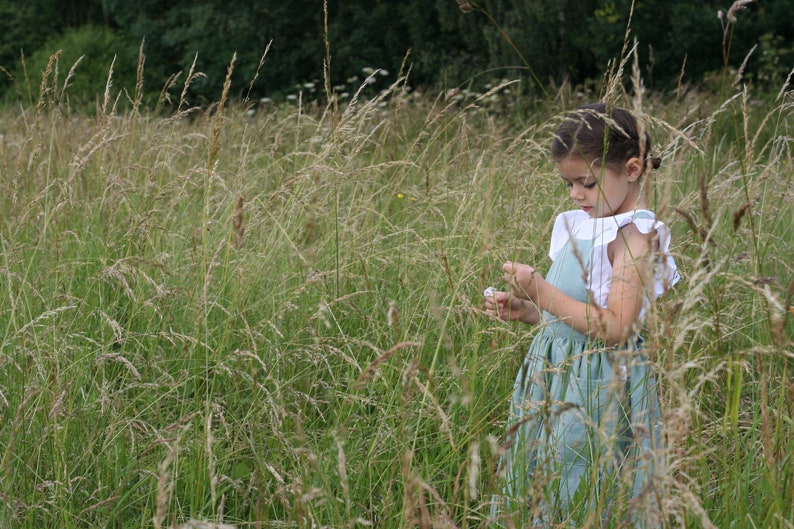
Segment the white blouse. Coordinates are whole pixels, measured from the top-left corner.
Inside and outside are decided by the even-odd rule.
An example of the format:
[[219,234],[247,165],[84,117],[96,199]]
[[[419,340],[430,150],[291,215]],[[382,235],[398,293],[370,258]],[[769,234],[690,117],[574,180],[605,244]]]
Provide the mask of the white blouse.
[[680,279],[674,259],[669,253],[670,239],[670,230],[665,224],[657,220],[655,214],[647,210],[640,209],[607,217],[592,218],[583,210],[574,210],[561,213],[556,219],[552,234],[549,255],[553,261],[557,258],[565,245],[571,239],[588,242],[593,241],[589,256],[581,255],[582,260],[588,265],[586,286],[591,294],[594,303],[606,308],[613,272],[613,268],[608,256],[608,244],[617,238],[620,228],[633,223],[641,233],[646,234],[655,229],[657,236],[656,263],[654,277],[653,293],[646,293],[646,300],[639,318],[643,317],[651,300],[661,295]]

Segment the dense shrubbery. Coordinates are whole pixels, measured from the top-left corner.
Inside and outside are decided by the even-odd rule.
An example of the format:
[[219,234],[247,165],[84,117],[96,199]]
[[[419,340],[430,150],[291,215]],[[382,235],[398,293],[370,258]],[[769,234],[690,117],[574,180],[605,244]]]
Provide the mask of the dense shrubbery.
[[[117,85],[134,83],[138,49],[145,40],[146,72],[144,87],[150,103],[155,103],[170,76],[187,71],[196,58],[196,70],[204,74],[191,83],[191,95],[197,102],[214,100],[232,57],[236,53],[233,89],[239,95],[275,97],[294,92],[297,84],[313,81],[322,86],[324,62],[331,58],[329,86],[341,84],[364,67],[384,68],[395,74],[405,61],[413,85],[480,88],[494,78],[524,78],[524,90],[540,93],[549,85],[568,80],[576,84],[599,77],[621,53],[630,19],[631,35],[637,38],[646,83],[665,90],[683,82],[696,85],[707,73],[724,69],[723,48],[735,69],[755,45],[759,45],[746,65],[746,79],[778,86],[792,66],[794,31],[787,14],[794,12],[794,0],[749,3],[736,24],[722,25],[716,14],[731,7],[718,2],[648,0],[632,4],[632,0],[551,1],[487,0],[480,2],[433,0],[327,2],[327,21],[321,2],[227,1],[143,0],[133,3],[117,0],[34,0],[23,2],[0,1],[0,65],[14,78],[0,86],[8,98],[38,84],[38,72],[51,54],[63,49],[59,69],[69,71],[77,57],[86,56],[75,71],[73,94],[87,90],[86,98],[93,98],[95,84],[103,82],[114,55]],[[25,85],[21,57],[31,58],[26,71],[37,72]],[[259,64],[269,45],[263,66]]]
[[45,45],[33,52],[31,56],[20,62],[13,71],[12,76],[16,81],[15,90],[25,103],[35,103],[39,98],[39,89],[42,78],[42,73],[47,71],[54,53],[60,51],[57,57],[57,71],[54,63],[50,66],[48,74],[60,89],[52,97],[70,97],[73,103],[86,103],[102,95],[109,80],[116,89],[130,93],[134,91],[138,57],[134,46],[121,35],[100,27],[85,25],[53,36]]

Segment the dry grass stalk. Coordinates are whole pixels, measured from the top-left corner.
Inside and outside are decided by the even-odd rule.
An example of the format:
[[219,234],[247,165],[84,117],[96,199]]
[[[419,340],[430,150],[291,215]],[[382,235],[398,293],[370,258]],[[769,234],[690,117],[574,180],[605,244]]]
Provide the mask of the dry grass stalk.
[[214,506],[217,502],[217,488],[218,478],[215,469],[216,465],[215,456],[213,449],[214,439],[214,435],[212,429],[213,412],[210,410],[207,415],[205,426],[206,440],[206,447],[208,466],[208,470],[210,485],[211,501]]
[[269,51],[273,41],[272,42],[272,38],[267,44],[261,56],[258,64],[254,74],[249,84],[248,92],[243,100],[243,103],[247,103],[250,99],[250,95],[253,90],[254,84],[258,78],[264,63],[266,57]]
[[70,85],[70,82],[74,75],[78,64],[82,62],[84,56],[82,56],[77,59],[68,72],[63,84],[61,91],[59,98],[58,96],[59,101],[63,101],[65,98],[65,93],[67,89]]
[[139,49],[136,72],[136,78],[135,89],[132,112],[133,122],[133,132],[135,129],[135,123],[134,119],[140,114],[140,108],[143,98],[143,83],[145,59],[144,49],[145,47],[145,36],[141,41]]
[[236,249],[239,250],[243,247],[245,228],[243,221],[244,205],[244,201],[242,195],[237,195],[234,202],[234,212],[232,218],[232,227],[233,243]]
[[[632,67],[632,81],[634,90],[634,94],[632,98],[633,108],[633,113],[636,117],[638,138],[643,138],[650,137],[646,131],[646,119],[642,109],[642,103],[645,90],[640,72],[639,57],[639,53],[633,53],[634,57]],[[640,159],[644,161],[643,175],[641,192],[646,197],[651,196],[651,190],[650,188],[652,179],[646,173],[651,171],[653,167],[652,154],[647,151],[647,145],[645,141],[640,141],[639,144],[640,149],[639,154]],[[635,37],[634,46],[635,51],[638,45]]]
[[[57,68],[58,60],[63,50],[59,50],[50,56],[47,65],[42,73],[39,91],[39,95],[35,111],[36,119],[34,125],[34,130],[38,130],[39,120],[43,111],[52,99],[49,95],[53,89],[57,88]],[[54,72],[52,84],[52,89],[48,86],[50,75]]]
[[476,500],[478,497],[478,483],[481,465],[480,450],[480,445],[478,442],[474,442],[470,445],[469,454],[468,481],[468,486],[469,490],[468,492],[470,500]]
[[223,118],[223,111],[228,100],[229,92],[231,85],[231,78],[237,58],[236,52],[234,53],[227,69],[226,77],[224,81],[221,97],[217,105],[214,124],[210,142],[207,170],[209,178],[211,177],[217,161],[220,149],[219,143],[219,139],[222,128]]
[[698,225],[691,213],[679,207],[673,207],[673,210],[683,217],[686,221],[692,232],[698,235],[704,243],[714,245],[715,243],[712,239],[708,230],[703,227]]
[[741,10],[745,9],[748,5],[754,3],[756,0],[736,0],[731,6],[727,12],[726,17],[730,23],[737,23],[736,13]]
[[[109,68],[103,96],[103,100],[101,108],[100,116],[104,119],[109,115],[109,109],[111,98],[111,91],[114,65],[115,65],[116,56],[114,54],[114,57]],[[111,109],[111,113],[115,109]]]
[[732,224],[734,233],[738,230],[740,226],[742,218],[750,211],[753,205],[753,201],[751,200],[745,202],[740,208],[733,213]]
[[427,386],[420,381],[418,377],[414,377],[414,382],[420,390],[424,396],[430,400],[434,407],[440,420],[441,428],[447,434],[450,445],[454,450],[457,444],[456,444],[451,425],[451,423],[446,413],[443,409],[438,399],[430,390]]
[[747,66],[750,57],[758,46],[756,43],[750,50],[745,56],[745,57],[739,68],[737,70],[733,80],[732,86],[734,87],[738,86],[742,79],[743,74]]
[[68,392],[68,388],[61,390],[61,392],[55,400],[52,406],[48,415],[49,420],[54,423],[57,423],[57,419],[61,412],[63,404],[63,400]]
[[[106,353],[101,355],[97,358],[97,362],[101,362],[105,360],[112,360],[120,363],[124,365],[138,382],[142,382],[142,377],[134,365],[125,357],[118,353]],[[104,313],[102,313],[103,316],[117,325],[119,324],[111,319]],[[120,333],[116,335],[116,339],[119,343],[121,340]],[[114,333],[117,331],[114,327]]]
[[402,334],[402,331],[400,323],[400,317],[399,310],[395,301],[391,299],[388,304],[387,315],[387,321],[388,325],[392,330],[394,337],[395,342],[398,341]]
[[471,3],[467,0],[457,0],[457,3],[460,10],[464,13],[469,13],[473,11],[473,7]]
[[396,344],[373,361],[365,368],[354,384],[354,388],[358,389],[364,385],[367,381],[371,380],[377,371],[380,365],[386,362],[399,350],[410,347],[420,347],[424,344],[420,342],[401,342]]
[[336,95],[333,93],[331,85],[331,47],[329,39],[328,20],[328,2],[325,0],[323,2],[323,34],[325,50],[325,55],[323,63],[323,76],[324,88],[328,101],[328,107],[331,111],[332,115],[332,130],[336,129],[339,120],[338,107],[338,101]]
[[220,240],[218,243],[204,274],[204,281],[201,299],[201,305],[206,311],[209,297],[209,293],[212,282],[212,278],[214,271],[220,264],[220,258],[223,247],[228,243],[226,241]]
[[169,468],[177,456],[181,439],[190,427],[189,423],[182,427],[181,431],[178,436],[170,446],[166,458],[162,461],[158,467],[158,475],[157,490],[155,502],[155,514],[152,521],[155,529],[162,529],[164,521],[168,512],[168,505],[170,501],[170,497],[174,484],[170,476]]
[[609,72],[605,76],[602,100],[608,107],[615,105],[620,93],[624,90],[623,85],[623,74],[627,63],[633,54],[637,54],[637,45],[636,41],[630,50],[629,47],[629,40],[631,20],[633,16],[634,2],[632,1],[631,8],[628,19],[623,46],[617,67],[616,69],[614,60]]
[[[181,112],[183,107],[186,103],[186,98],[188,90],[194,80],[200,77],[206,77],[202,72],[196,72],[195,69],[198,57],[198,52],[194,56],[193,60],[186,77],[177,107],[177,113]],[[167,82],[166,86],[168,86]]]
[[20,329],[16,331],[15,336],[20,336],[29,329],[34,328],[39,324],[63,312],[77,308],[77,305],[70,305],[61,307],[44,312],[26,323]]
[[349,512],[351,505],[350,495],[347,472],[347,460],[342,441],[336,436],[337,454],[337,467],[340,483],[344,497],[346,512]]
[[219,522],[220,523],[215,523],[202,520],[190,520],[184,523],[174,526],[174,529],[236,529],[236,525],[227,524]]
[[708,196],[708,184],[707,173],[704,169],[699,176],[699,193],[701,209],[700,208],[704,221],[704,228],[706,232],[710,232],[713,228],[713,220],[711,212],[710,202]]

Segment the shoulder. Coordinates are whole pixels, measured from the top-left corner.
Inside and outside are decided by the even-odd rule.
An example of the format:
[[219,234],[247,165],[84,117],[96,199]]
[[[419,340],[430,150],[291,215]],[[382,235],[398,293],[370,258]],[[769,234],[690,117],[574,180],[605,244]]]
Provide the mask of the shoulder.
[[632,255],[636,256],[646,254],[654,249],[658,236],[656,230],[647,231],[643,231],[634,224],[627,224],[618,229],[618,236],[608,245],[614,249],[626,248],[631,250]]
[[[667,226],[656,217],[655,213],[648,210],[639,209],[634,211],[616,215],[614,218],[615,239],[626,238],[630,233],[634,237],[653,239],[663,237],[669,237],[669,230]],[[616,237],[619,233],[622,237]]]
[[625,213],[615,216],[617,223],[620,227],[630,225],[635,225],[641,232],[646,233],[653,231],[657,231],[663,227],[666,228],[665,224],[659,220],[655,213],[649,210],[643,209],[640,209]]
[[636,211],[620,215],[616,218],[616,230],[614,238],[608,242],[608,251],[610,260],[614,265],[616,259],[622,261],[628,260],[633,261],[644,257],[658,249],[658,243],[662,232],[666,231],[666,226],[658,220],[652,212],[645,210]]
[[622,269],[621,274],[631,273],[640,273],[653,263],[654,288],[653,293],[658,297],[681,279],[675,261],[670,252],[671,235],[669,227],[659,220],[654,213],[648,210],[635,210],[615,217],[616,236],[607,241],[609,259],[615,269]]

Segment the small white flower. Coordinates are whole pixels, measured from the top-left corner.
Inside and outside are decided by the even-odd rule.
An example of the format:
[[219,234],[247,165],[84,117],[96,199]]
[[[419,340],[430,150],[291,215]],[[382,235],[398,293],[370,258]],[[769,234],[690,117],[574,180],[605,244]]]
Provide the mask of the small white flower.
[[497,291],[496,287],[490,286],[484,290],[483,295],[485,298],[494,296]]

